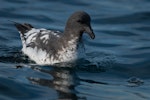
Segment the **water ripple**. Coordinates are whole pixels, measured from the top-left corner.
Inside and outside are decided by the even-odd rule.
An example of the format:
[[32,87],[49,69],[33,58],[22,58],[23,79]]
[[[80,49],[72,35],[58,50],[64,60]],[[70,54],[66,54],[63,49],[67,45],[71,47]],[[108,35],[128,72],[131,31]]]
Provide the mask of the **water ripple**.
[[100,22],[102,24],[126,24],[141,23],[148,23],[150,21],[150,17],[148,16],[150,16],[150,12],[136,12],[138,13],[133,13],[129,15],[118,16],[114,17],[102,18],[98,19],[100,18],[96,19],[94,19],[94,22]]

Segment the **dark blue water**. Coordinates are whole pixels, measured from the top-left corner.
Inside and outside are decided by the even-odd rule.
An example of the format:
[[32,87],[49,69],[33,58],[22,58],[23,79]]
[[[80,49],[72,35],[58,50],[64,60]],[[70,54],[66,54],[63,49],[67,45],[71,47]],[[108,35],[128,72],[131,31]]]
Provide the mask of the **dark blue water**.
[[[149,100],[150,98],[150,25],[150,0],[78,0],[74,1],[48,0],[1,0],[0,13],[0,100],[62,100],[107,100]],[[85,48],[87,57],[78,61],[76,68],[71,69],[65,68],[56,68],[53,66],[40,66],[36,65],[21,53],[21,41],[17,30],[9,20],[13,20],[19,22],[24,22],[29,23],[38,28],[56,29],[63,31],[66,20],[73,12],[79,10],[83,10],[87,12],[91,15],[93,29],[96,35],[96,40],[91,40],[86,34],[84,37]]]

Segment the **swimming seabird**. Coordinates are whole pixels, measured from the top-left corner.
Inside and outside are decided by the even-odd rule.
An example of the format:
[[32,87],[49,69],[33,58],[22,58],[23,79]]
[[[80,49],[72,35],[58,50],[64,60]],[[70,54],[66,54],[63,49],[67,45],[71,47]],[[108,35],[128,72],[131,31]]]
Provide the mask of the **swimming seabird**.
[[18,30],[19,31],[22,42],[23,47],[22,49],[23,53],[27,55],[30,59],[34,61],[38,64],[43,65],[52,65],[56,63],[64,62],[68,62],[73,61],[77,59],[77,55],[78,47],[82,38],[83,33],[87,33],[93,40],[95,37],[95,36],[90,24],[91,20],[90,15],[83,11],[77,11],[70,16],[67,22],[65,27],[64,32],[55,31],[49,30],[42,28],[38,29],[33,27],[31,24],[25,23],[21,24],[16,22],[14,22],[14,24]]

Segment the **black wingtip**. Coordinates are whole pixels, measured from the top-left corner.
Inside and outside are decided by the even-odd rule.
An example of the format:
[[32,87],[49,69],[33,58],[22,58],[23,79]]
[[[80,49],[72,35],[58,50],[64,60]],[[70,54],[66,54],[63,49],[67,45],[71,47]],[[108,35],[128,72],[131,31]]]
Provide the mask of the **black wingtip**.
[[13,22],[16,27],[20,33],[21,32],[23,34],[31,30],[33,27],[32,25],[26,23],[22,24],[19,23],[11,20],[9,20],[7,21]]

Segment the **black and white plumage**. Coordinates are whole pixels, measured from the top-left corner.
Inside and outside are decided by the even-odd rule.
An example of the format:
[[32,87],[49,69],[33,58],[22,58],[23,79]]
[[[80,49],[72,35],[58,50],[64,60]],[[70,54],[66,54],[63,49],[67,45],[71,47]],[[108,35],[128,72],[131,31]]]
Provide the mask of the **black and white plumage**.
[[23,53],[27,55],[30,59],[34,61],[38,64],[42,64],[41,65],[45,64],[49,64],[51,65],[57,63],[64,62],[68,62],[73,61],[77,58],[78,48],[79,50],[78,46],[82,37],[82,35],[84,32],[89,34],[89,35],[93,40],[95,37],[95,36],[91,27],[90,23],[91,19],[89,15],[85,12],[83,11],[80,11],[73,13],[69,18],[66,24],[64,32],[62,33],[58,31],[47,30],[42,28],[40,29],[35,28],[31,25],[26,23],[22,24],[16,23],[16,22],[14,23],[20,34],[20,35],[22,42],[23,47],[22,49]]

